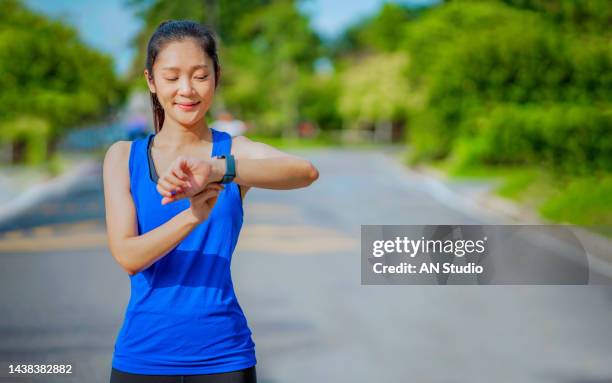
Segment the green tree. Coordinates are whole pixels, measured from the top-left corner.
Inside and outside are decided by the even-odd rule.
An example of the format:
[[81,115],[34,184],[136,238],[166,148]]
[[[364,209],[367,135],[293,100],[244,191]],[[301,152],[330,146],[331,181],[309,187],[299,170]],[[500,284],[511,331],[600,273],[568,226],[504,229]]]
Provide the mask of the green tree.
[[[508,6],[500,2],[454,1],[434,10],[406,28],[405,45],[414,60],[413,68],[410,72],[411,82],[427,96],[426,106],[413,130],[414,154],[416,158],[441,158],[449,155],[458,136],[479,134],[479,130],[471,130],[469,122],[489,113],[497,104],[540,105],[546,110],[558,111],[563,108],[545,108],[549,105],[562,104],[591,105],[590,114],[609,109],[612,92],[612,52],[605,37],[579,34],[565,30],[540,13]],[[561,133],[562,125],[547,124],[547,129]],[[581,131],[595,138],[599,129]],[[535,119],[525,119],[523,123],[534,123]],[[554,141],[550,140],[544,146]]]
[[408,69],[408,56],[402,52],[396,52],[369,56],[353,64],[341,74],[341,89],[338,104],[339,112],[349,126],[355,128],[366,126],[373,123],[375,127],[375,136],[382,141],[389,141],[391,137],[391,126],[394,121],[402,121],[406,115],[406,111],[410,108],[416,108],[422,100],[420,96],[412,91],[405,74]]
[[[111,58],[93,50],[80,41],[75,30],[58,21],[50,20],[29,10],[16,0],[1,0],[0,5],[0,121],[2,128],[0,138],[14,146],[14,161],[18,162],[24,159],[25,153],[31,153],[28,144],[46,151],[46,146],[52,150],[57,139],[69,129],[101,117],[113,106],[119,104],[123,97],[122,86],[114,75]],[[45,159],[45,155],[27,155],[30,160]],[[40,137],[44,137],[43,141],[49,145],[40,145]],[[26,121],[37,121],[30,124]]]
[[[163,0],[127,0],[126,4],[136,10],[136,15],[143,21],[143,27],[132,40],[132,44],[136,50],[136,55],[130,73],[132,79],[141,80],[145,63],[147,42],[153,32],[162,21],[173,19],[186,19],[201,22],[211,27],[219,37],[222,44],[233,44],[237,39],[235,33],[243,17],[254,11],[263,5],[268,4],[271,0],[185,0],[180,2]],[[138,85],[144,89],[147,85],[138,80]]]
[[[178,6],[170,2],[159,0],[154,1],[134,0],[133,4],[140,7],[140,14],[144,22],[144,27],[136,41],[140,55],[135,62],[135,78],[141,78],[148,38],[160,22],[167,19],[189,19],[215,26],[220,39],[220,58],[222,69],[222,76],[216,104],[233,111],[241,118],[253,122],[258,130],[272,134],[292,134],[297,123],[301,119],[302,77],[313,75],[313,62],[322,54],[320,38],[310,28],[308,18],[299,12],[296,1],[288,0],[243,2],[221,1],[184,1]],[[139,86],[145,86],[144,81],[138,80]],[[216,15],[213,21],[210,15]]]
[[532,10],[542,14],[546,18],[554,22],[559,24],[565,28],[581,32],[610,34],[610,25],[612,25],[612,8],[609,0],[590,0],[586,1],[566,0],[501,0],[512,6],[524,9]]
[[335,50],[337,55],[343,55],[358,52],[390,52],[398,49],[403,36],[403,27],[409,22],[418,18],[423,11],[423,8],[416,8],[405,5],[392,3],[385,3],[377,13],[364,19],[349,27],[340,37],[335,43]]
[[[255,12],[244,19],[237,30],[236,35],[242,43],[236,44],[240,47],[235,54],[230,54],[232,61],[226,61],[231,73],[252,71],[257,81],[252,98],[263,98],[263,108],[248,116],[253,120],[258,121],[260,126],[272,132],[281,132],[286,136],[291,136],[300,117],[300,96],[303,92],[301,78],[313,76],[314,61],[322,53],[320,39],[310,28],[308,19],[298,11],[294,1],[276,1],[260,8]],[[243,85],[230,77],[225,89],[239,88]],[[225,101],[229,104],[243,101],[224,96]],[[228,47],[229,52],[234,47]]]

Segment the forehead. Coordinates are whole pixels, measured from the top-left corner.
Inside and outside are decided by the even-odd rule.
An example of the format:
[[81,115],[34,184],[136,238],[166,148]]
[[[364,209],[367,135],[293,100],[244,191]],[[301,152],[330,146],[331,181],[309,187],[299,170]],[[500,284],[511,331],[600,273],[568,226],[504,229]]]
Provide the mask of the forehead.
[[198,43],[193,38],[188,38],[178,41],[171,41],[163,46],[157,56],[154,66],[161,69],[169,67],[187,70],[195,66],[202,65],[208,65],[210,69],[212,64],[211,60]]

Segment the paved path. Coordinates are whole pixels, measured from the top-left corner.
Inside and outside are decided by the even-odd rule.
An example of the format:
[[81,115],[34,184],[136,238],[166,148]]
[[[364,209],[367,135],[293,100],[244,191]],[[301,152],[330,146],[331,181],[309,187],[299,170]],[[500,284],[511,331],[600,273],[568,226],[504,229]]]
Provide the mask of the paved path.
[[[283,191],[251,190],[245,204],[245,226],[233,260],[232,273],[238,297],[252,329],[257,349],[259,381],[264,383],[361,382],[607,382],[612,380],[612,288],[601,286],[368,286],[360,285],[359,238],[361,224],[438,224],[505,223],[502,218],[466,203],[441,183],[407,172],[380,152],[320,150],[306,154],[320,168],[321,178],[308,190]],[[76,375],[71,378],[45,377],[34,382],[108,382],[113,343],[129,298],[129,279],[106,250],[100,177],[99,171],[90,173],[67,197],[47,201],[0,230],[0,361],[72,363]],[[31,381],[23,377],[16,382]]]

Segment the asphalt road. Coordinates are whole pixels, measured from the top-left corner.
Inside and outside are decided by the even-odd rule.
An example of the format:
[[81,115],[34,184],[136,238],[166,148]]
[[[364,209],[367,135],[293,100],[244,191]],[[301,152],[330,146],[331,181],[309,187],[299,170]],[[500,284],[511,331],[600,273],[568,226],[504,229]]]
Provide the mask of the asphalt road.
[[[448,185],[405,171],[387,156],[375,151],[322,150],[303,153],[319,167],[321,178],[308,189],[289,191],[251,190],[245,202],[245,226],[231,266],[237,295],[250,324],[256,345],[258,380],[263,383],[338,382],[535,382],[599,383],[612,382],[612,287],[599,286],[361,286],[360,253],[360,224],[461,224],[504,223],[508,220],[457,197],[453,190],[463,185]],[[113,346],[129,297],[129,276],[119,268],[106,248],[100,168],[93,170],[65,195],[45,201],[10,222],[0,224],[0,355],[0,382],[108,382]],[[73,365],[73,376],[58,376],[7,378],[7,363],[60,363]]]

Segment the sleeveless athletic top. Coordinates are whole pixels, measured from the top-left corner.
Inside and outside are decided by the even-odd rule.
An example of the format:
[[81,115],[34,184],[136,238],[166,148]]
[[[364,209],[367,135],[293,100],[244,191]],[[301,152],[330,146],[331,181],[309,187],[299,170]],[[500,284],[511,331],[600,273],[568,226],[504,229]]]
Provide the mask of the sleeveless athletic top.
[[[226,372],[250,367],[256,364],[255,347],[248,324],[234,292],[230,269],[232,256],[243,222],[242,201],[238,184],[231,182],[221,191],[208,219],[197,226],[171,251],[146,269],[131,276],[131,295],[123,323],[116,340],[112,362],[113,368],[130,373],[161,375],[204,374]],[[129,159],[130,187],[136,210],[139,235],[146,233],[165,223],[189,206],[189,199],[184,199],[162,206],[161,199],[151,175],[155,168],[149,165],[147,148],[155,134],[149,136],[132,142]],[[212,156],[230,154],[231,138],[229,134],[211,129],[213,141]]]

